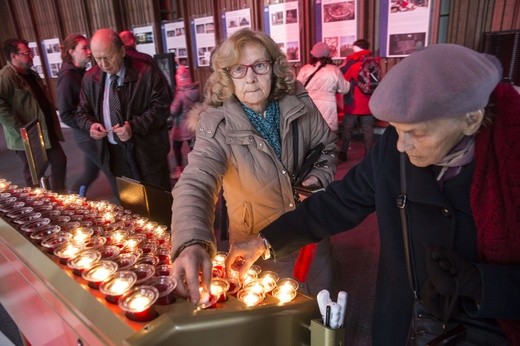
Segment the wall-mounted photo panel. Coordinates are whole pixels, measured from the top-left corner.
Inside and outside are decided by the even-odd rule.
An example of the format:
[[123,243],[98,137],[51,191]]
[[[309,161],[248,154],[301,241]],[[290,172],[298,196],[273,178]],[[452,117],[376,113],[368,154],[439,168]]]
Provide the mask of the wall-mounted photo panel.
[[210,66],[210,58],[212,53],[215,48],[216,43],[215,36],[215,28],[213,16],[209,16],[207,17],[195,18],[192,22],[192,30],[195,34],[191,37],[194,37],[193,47],[195,48],[195,65],[199,67]]
[[357,0],[344,1],[332,0],[324,0],[316,3],[316,40],[326,43],[330,49],[332,59],[344,59],[353,52],[352,47],[353,42],[357,39],[357,35],[358,7]]
[[58,78],[58,72],[60,71],[62,62],[61,57],[60,45],[59,38],[54,38],[50,39],[43,39],[43,52],[45,55],[47,63],[47,67],[50,78]]
[[301,61],[300,37],[299,22],[299,3],[296,1],[292,2],[282,3],[268,6],[264,12],[265,32],[270,35],[273,39],[286,54],[288,61],[293,62]]
[[175,54],[175,59],[180,63],[184,65],[189,65],[188,59],[187,48],[186,34],[184,25],[184,21],[178,21],[176,22],[166,23],[162,25],[164,46],[167,53],[171,53]]
[[230,36],[235,32],[243,28],[251,28],[251,12],[249,8],[239,10],[226,12],[222,17],[222,28],[223,36],[226,38]]
[[28,46],[32,53],[33,57],[33,65],[32,69],[39,74],[40,78],[45,78],[43,71],[42,61],[41,58],[38,47],[37,42],[30,42],[29,41]]
[[156,53],[156,49],[155,45],[154,36],[153,26],[149,25],[151,26],[136,27],[132,30],[136,38],[136,49],[141,52],[154,56]]
[[431,8],[430,0],[399,1],[397,0],[384,0],[381,4],[381,51],[388,57],[404,57],[427,46],[429,41],[429,33],[431,17]]

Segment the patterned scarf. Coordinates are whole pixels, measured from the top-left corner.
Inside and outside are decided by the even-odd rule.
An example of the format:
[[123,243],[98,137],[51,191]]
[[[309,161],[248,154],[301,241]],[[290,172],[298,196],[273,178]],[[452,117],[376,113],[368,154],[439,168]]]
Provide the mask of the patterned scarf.
[[281,159],[280,123],[280,113],[278,101],[270,101],[263,116],[241,103],[240,104],[254,128],[258,131],[262,138],[264,138],[275,152],[278,158]]

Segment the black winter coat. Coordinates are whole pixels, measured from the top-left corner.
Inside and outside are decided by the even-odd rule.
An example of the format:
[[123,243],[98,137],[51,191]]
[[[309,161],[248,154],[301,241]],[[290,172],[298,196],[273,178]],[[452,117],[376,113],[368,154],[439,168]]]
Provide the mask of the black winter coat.
[[[155,176],[165,176],[160,172],[165,170],[168,177],[168,168],[167,157],[170,147],[167,124],[169,113],[169,108],[172,98],[170,90],[166,80],[160,71],[148,64],[136,59],[125,57],[125,64],[126,70],[123,85],[120,91],[122,121],[129,121],[132,131],[132,138],[129,144],[133,147],[131,153],[138,168],[140,177],[138,179],[163,188],[169,190],[169,181],[164,184],[149,178]],[[77,122],[79,127],[89,132],[93,123],[103,123],[103,97],[106,74],[96,65],[86,73],[83,80],[77,114]],[[109,141],[105,138],[98,142],[98,152],[104,165],[109,166],[109,159],[107,147]]]
[[[394,127],[389,127],[374,148],[360,164],[349,171],[343,179],[331,183],[325,192],[315,194],[309,198],[295,211],[285,214],[262,231],[273,248],[275,257],[281,257],[308,243],[317,241],[322,238],[351,229],[360,223],[371,213],[377,210],[380,239],[380,254],[374,311],[372,336],[374,345],[404,345],[409,327],[413,298],[406,271],[400,215],[396,200],[400,193],[399,153],[396,149],[397,135]],[[477,265],[482,277],[482,301],[478,310],[473,302],[465,301],[464,308],[474,317],[509,318],[520,319],[520,295],[517,290],[520,280],[520,267],[512,265],[495,265],[478,263],[476,244],[476,231],[469,202],[470,187],[475,163],[467,165],[460,174],[446,181],[442,192],[429,168],[414,167],[407,159],[406,169],[407,185],[407,215],[416,265],[418,288],[422,287],[426,279],[425,257],[426,251],[424,244],[441,245],[450,248],[470,262]],[[494,320],[487,321],[495,325]]]

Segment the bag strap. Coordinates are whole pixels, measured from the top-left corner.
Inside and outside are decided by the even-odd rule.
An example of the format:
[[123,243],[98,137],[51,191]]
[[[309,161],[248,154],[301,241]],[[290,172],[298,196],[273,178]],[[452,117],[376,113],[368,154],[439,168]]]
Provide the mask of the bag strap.
[[406,176],[406,153],[400,153],[400,180],[401,192],[397,199],[397,206],[399,207],[400,211],[403,240],[405,259],[409,283],[415,298],[418,298],[417,290],[418,290],[416,278],[414,258],[412,252],[412,248],[406,213],[407,191]]
[[294,158],[293,167],[293,176],[295,175],[297,171],[298,157],[299,137],[297,119],[291,123],[291,124],[293,136],[293,154]]
[[308,78],[304,85],[304,87],[306,87],[310,81],[319,70],[325,66],[325,64],[320,63],[320,65]]

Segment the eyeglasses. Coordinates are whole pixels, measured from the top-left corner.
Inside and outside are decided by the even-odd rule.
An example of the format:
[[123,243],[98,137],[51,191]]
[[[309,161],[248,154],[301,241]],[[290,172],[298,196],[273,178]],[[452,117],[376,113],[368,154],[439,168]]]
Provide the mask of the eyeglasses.
[[243,78],[247,74],[248,68],[251,67],[255,74],[259,75],[263,75],[269,72],[271,65],[271,61],[265,60],[267,61],[262,61],[249,65],[240,64],[227,69],[227,70],[232,78],[237,79]]
[[18,54],[19,55],[32,56],[32,51],[27,51],[25,52],[19,52],[15,54]]

